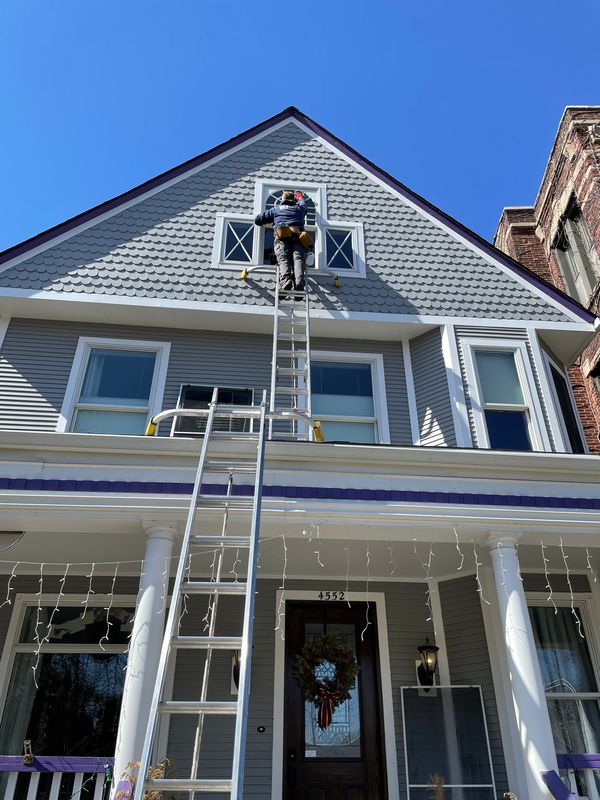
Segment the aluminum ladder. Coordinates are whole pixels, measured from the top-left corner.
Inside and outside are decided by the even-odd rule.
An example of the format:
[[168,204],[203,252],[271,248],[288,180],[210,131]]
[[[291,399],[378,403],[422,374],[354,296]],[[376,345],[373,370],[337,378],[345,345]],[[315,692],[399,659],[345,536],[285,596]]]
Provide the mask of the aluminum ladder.
[[[273,337],[270,402],[269,439],[291,438],[298,440],[308,440],[313,437],[319,441],[320,426],[314,427],[314,423],[306,424],[297,414],[311,418],[310,300],[307,279],[304,290],[282,291],[277,280],[274,308]],[[289,416],[289,422],[275,422],[274,417]]]
[[[208,410],[176,410],[163,412],[152,419],[147,434],[153,435],[159,422],[168,416],[206,416],[206,425],[174,583],[144,744],[135,787],[134,800],[143,800],[146,791],[187,792],[192,799],[195,792],[229,794],[231,800],[242,800],[250,683],[252,640],[266,434],[266,390],[259,406],[226,406],[218,404],[218,389],[215,388]],[[190,778],[148,778],[160,715],[184,714],[198,716]],[[232,775],[230,779],[203,779],[197,775],[205,719],[206,715],[236,715],[233,749]],[[169,700],[165,698],[165,683],[169,664],[179,650],[206,650],[199,700]],[[225,700],[221,701],[207,700],[212,653],[217,650],[241,651],[237,701]],[[243,436],[256,444],[256,455],[249,458],[236,455],[233,461],[227,456],[209,454],[214,438],[231,438],[231,434],[219,434],[214,427],[215,419],[250,418],[254,423],[249,434]],[[202,635],[180,636],[179,629],[183,598],[187,595],[204,595],[212,599],[208,614],[208,632]],[[223,595],[245,595],[242,636],[215,636],[215,629],[219,598]],[[224,551],[230,547],[248,549],[247,581],[222,581],[222,573]],[[193,581],[189,573],[190,558],[196,546],[206,547],[216,552],[216,568],[211,581]],[[223,508],[223,522],[220,536],[197,534],[196,527],[199,510]],[[238,536],[228,535],[227,526],[230,509],[243,509],[251,513],[249,535]],[[228,476],[224,495],[202,494],[203,479],[209,472]],[[234,480],[242,474],[247,485],[249,476],[254,476],[253,496],[234,494]]]

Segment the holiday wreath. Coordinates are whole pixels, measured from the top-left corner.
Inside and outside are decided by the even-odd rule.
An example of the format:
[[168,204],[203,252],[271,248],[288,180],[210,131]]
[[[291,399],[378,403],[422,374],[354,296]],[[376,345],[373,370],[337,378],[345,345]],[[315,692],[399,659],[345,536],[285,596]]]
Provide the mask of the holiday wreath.
[[336,633],[327,633],[306,643],[299,654],[295,656],[292,673],[298,684],[305,699],[314,703],[318,711],[318,724],[321,729],[326,729],[331,723],[334,709],[350,696],[350,690],[353,686],[360,667],[357,663],[351,650]]

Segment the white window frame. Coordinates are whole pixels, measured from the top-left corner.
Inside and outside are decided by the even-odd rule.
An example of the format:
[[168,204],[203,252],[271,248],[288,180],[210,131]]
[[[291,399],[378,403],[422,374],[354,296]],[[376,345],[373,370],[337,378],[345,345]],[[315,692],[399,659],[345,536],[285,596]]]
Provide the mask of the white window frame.
[[570,442],[565,422],[563,413],[555,386],[551,370],[551,366],[563,377],[566,383],[567,389],[574,413],[578,429],[584,448],[584,453],[588,453],[589,451],[585,435],[582,427],[579,413],[568,375],[561,364],[560,364],[545,351],[543,351],[544,366],[555,413],[562,440],[562,448],[563,452],[569,453],[573,452]]
[[[327,184],[305,182],[292,179],[258,179],[255,183],[253,215],[220,212],[216,214],[215,235],[213,244],[212,267],[227,270],[238,270],[246,266],[262,266],[262,256],[264,248],[264,226],[259,226],[254,236],[252,262],[224,262],[225,220],[244,222],[254,221],[255,216],[264,210],[267,198],[272,191],[279,190],[283,187],[289,187],[309,194],[315,205],[316,217],[315,221],[316,239],[314,247],[315,263],[310,274],[338,275],[345,278],[364,278],[366,274],[364,228],[362,223],[347,220],[337,221],[328,219],[327,202]],[[353,267],[342,270],[328,269],[326,265],[326,228],[348,230],[352,231]],[[310,225],[309,232],[313,231]]]
[[212,264],[213,267],[223,269],[232,269],[236,271],[257,264],[259,256],[259,241],[261,237],[258,235],[258,229],[255,229],[253,237],[253,244],[251,256],[251,261],[225,261],[225,248],[226,238],[225,234],[227,222],[237,222],[254,224],[254,215],[244,214],[218,212],[216,216],[215,231],[213,243]]
[[470,398],[478,448],[491,449],[485,418],[483,396],[476,367],[474,350],[513,352],[515,359],[515,363],[524,399],[523,408],[510,405],[492,404],[498,410],[525,410],[527,417],[528,431],[533,451],[551,452],[551,446],[536,386],[532,372],[525,341],[509,339],[483,338],[463,338],[461,342],[463,350],[468,393]]
[[365,363],[370,364],[373,393],[374,417],[345,417],[341,415],[315,415],[321,421],[344,421],[362,423],[373,423],[375,427],[375,444],[390,444],[390,437],[383,354],[330,351],[311,351],[311,363],[322,361],[346,363]]
[[[128,411],[146,411],[148,419],[161,410],[165,385],[170,352],[170,343],[166,342],[90,337],[80,337],[77,346],[72,367],[56,429],[57,433],[69,431],[72,425],[80,394],[91,350],[97,348],[134,351],[136,350],[156,352],[156,359],[152,383],[147,407],[127,406]],[[98,404],[93,407],[100,410],[113,411],[122,410],[122,408],[108,405],[102,407]]]

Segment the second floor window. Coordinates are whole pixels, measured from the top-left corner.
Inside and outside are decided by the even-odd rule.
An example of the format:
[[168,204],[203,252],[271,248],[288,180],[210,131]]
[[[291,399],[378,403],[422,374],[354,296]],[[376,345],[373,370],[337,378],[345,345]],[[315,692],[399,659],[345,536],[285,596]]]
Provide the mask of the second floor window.
[[567,291],[584,305],[588,303],[598,278],[595,252],[589,230],[583,217],[579,205],[572,200],[562,220],[560,228],[554,243],[554,252],[565,281]]
[[318,353],[313,355],[311,367],[311,390],[312,416],[321,421],[326,442],[379,443],[389,442],[383,382],[383,365],[381,357],[359,358],[353,359],[351,354]]
[[162,396],[168,351],[168,344],[94,339],[81,339],[78,348],[61,415],[59,429],[82,433],[143,435],[150,414],[156,412]]

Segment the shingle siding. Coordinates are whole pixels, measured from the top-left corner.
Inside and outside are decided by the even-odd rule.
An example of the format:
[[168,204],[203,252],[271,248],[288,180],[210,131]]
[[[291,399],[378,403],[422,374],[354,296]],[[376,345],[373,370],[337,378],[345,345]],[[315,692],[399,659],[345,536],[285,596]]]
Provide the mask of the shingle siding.
[[497,792],[500,797],[508,788],[506,769],[491,668],[482,613],[476,583],[473,576],[439,582],[439,588],[450,677],[452,685],[480,685],[482,690]]
[[455,446],[456,442],[450,397],[444,360],[442,351],[441,330],[437,328],[410,341],[410,349],[417,410],[420,444],[427,446]]
[[314,308],[403,314],[567,320],[562,312],[449,233],[317,139],[290,123],[174,184],[1,273],[0,286],[16,289],[259,305],[270,305],[271,297],[264,289],[272,283],[272,277],[257,277],[241,288],[237,270],[218,270],[211,266],[217,212],[252,214],[256,179],[264,179],[289,184],[305,182],[326,184],[329,220],[364,223],[367,269],[367,278],[342,280],[342,288],[336,289],[331,278],[323,278],[314,300]]
[[[55,431],[79,337],[92,336],[120,339],[147,340],[172,342],[163,403],[163,408],[173,408],[176,404],[181,383],[189,383],[254,388],[257,394],[270,385],[271,337],[266,335],[109,325],[18,319],[12,319],[0,353],[0,430]],[[410,429],[401,343],[334,339],[313,339],[312,345],[315,350],[332,350],[344,352],[370,352],[383,354],[392,444],[410,444]],[[161,424],[160,433],[168,436],[171,427],[169,422]]]

